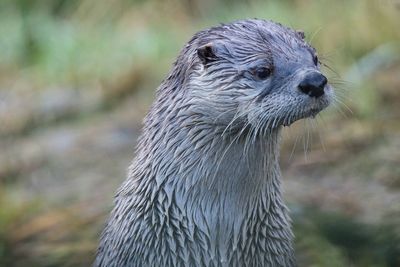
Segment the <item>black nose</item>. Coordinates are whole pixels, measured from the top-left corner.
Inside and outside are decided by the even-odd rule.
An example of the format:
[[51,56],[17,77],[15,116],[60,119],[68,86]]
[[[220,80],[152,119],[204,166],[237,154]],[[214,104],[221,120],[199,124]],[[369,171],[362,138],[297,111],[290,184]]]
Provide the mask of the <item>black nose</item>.
[[325,76],[318,72],[314,72],[307,74],[307,75],[299,85],[298,87],[300,91],[310,96],[310,97],[314,97],[318,98],[324,94],[324,88],[327,83],[327,79]]

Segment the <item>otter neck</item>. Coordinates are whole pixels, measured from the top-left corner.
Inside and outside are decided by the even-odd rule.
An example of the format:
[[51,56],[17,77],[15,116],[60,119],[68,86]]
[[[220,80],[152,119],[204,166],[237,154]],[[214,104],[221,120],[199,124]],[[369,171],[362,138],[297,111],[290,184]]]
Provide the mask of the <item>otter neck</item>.
[[[151,114],[146,120],[142,138],[139,142],[138,153],[131,170],[130,177],[122,187],[117,198],[122,203],[121,210],[131,212],[138,220],[137,228],[128,234],[137,245],[139,251],[143,248],[140,229],[148,229],[147,238],[149,243],[161,244],[165,241],[181,242],[182,251],[171,251],[171,257],[177,253],[190,256],[199,265],[203,265],[203,260],[215,261],[215,266],[294,266],[294,255],[292,247],[292,234],[286,209],[282,199],[280,185],[280,172],[278,163],[280,130],[272,131],[263,137],[252,138],[245,136],[238,138],[224,136],[216,125],[195,123],[192,117],[183,115],[179,117],[165,117],[161,120],[155,119],[155,114]],[[146,250],[140,253],[151,255],[151,251]],[[185,117],[188,121],[176,119]],[[128,226],[130,221],[123,221]],[[177,237],[186,236],[183,240]],[[185,266],[191,265],[186,262]]]
[[[139,157],[147,157],[161,160],[150,162],[154,166],[145,169],[157,170],[154,174],[147,174],[137,188],[143,192],[148,192],[148,188],[141,188],[141,185],[149,184],[147,179],[153,179],[151,186],[153,201],[159,204],[173,202],[190,222],[196,225],[201,232],[205,234],[210,241],[210,250],[222,261],[229,261],[229,251],[233,250],[240,244],[260,243],[267,247],[272,245],[281,249],[284,256],[292,253],[291,242],[292,236],[286,210],[282,200],[280,186],[280,171],[278,162],[280,130],[273,131],[264,138],[256,138],[251,142],[247,137],[236,140],[211,133],[209,128],[207,134],[197,130],[195,135],[189,128],[183,132],[173,132],[169,137],[168,132],[163,136],[164,143],[158,140],[157,145],[163,147],[153,147],[152,152],[142,150]],[[277,241],[269,240],[268,235],[281,237],[281,244],[276,245]],[[205,136],[201,140],[198,136]],[[265,236],[261,237],[261,231]]]
[[[191,156],[196,155],[198,162],[193,162],[179,161],[180,169],[190,170],[176,185],[183,188],[184,196],[188,202],[202,203],[204,209],[213,208],[213,203],[220,203],[222,213],[228,209],[234,214],[239,216],[250,207],[254,207],[258,202],[268,201],[270,196],[276,197],[281,195],[279,187],[280,181],[280,173],[278,161],[279,149],[279,131],[278,129],[265,138],[258,138],[251,141],[245,137],[235,140],[235,137],[229,138],[216,134],[211,142],[200,149],[191,151]],[[192,166],[185,166],[186,163],[193,164]],[[195,148],[196,144],[192,144],[191,148]]]

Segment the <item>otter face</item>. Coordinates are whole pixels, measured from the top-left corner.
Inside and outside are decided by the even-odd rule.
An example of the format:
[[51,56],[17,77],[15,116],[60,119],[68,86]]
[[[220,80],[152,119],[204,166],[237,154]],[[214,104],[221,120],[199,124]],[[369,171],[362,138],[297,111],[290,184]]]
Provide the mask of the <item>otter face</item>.
[[261,20],[244,20],[217,27],[198,33],[192,41],[197,43],[197,49],[194,53],[198,60],[192,67],[191,78],[189,82],[190,94],[193,99],[192,102],[200,105],[207,116],[219,125],[227,125],[231,127],[248,125],[262,129],[273,129],[283,126],[289,125],[302,118],[313,117],[330,104],[333,98],[333,91],[326,78],[321,72],[318,58],[315,49],[304,41],[304,34],[295,31],[274,22]]

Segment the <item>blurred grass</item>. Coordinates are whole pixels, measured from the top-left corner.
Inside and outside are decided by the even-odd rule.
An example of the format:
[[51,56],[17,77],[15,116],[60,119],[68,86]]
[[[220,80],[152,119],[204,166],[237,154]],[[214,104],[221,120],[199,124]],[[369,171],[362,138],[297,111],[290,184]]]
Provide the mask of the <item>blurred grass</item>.
[[153,1],[100,1],[11,1],[2,2],[0,23],[0,46],[2,50],[1,65],[6,72],[20,69],[22,74],[39,85],[58,84],[84,84],[88,82],[110,80],[124,72],[128,72],[138,63],[158,61],[158,64],[151,64],[154,77],[160,77],[184,43],[196,30],[216,24],[246,17],[254,17],[267,18],[305,30],[308,38],[318,49],[324,58],[334,59],[334,68],[347,66],[369,51],[386,42],[397,42],[400,38],[400,34],[396,27],[398,11],[390,6],[391,1],[340,1],[332,6],[329,1],[269,1],[265,2],[249,1],[237,1],[232,6],[223,1],[184,1],[171,0],[163,2]]
[[400,249],[400,237],[398,231],[400,230],[397,224],[384,223],[376,225],[371,225],[360,222],[353,218],[337,213],[329,213],[319,212],[312,209],[305,209],[305,216],[296,219],[294,225],[295,231],[298,235],[296,245],[297,252],[300,256],[299,261],[304,266],[398,266]]
[[[252,17],[271,19],[306,32],[306,37],[317,49],[342,103],[336,107],[339,111],[326,117],[327,125],[333,125],[325,131],[329,148],[328,163],[319,162],[318,153],[310,154],[311,167],[316,161],[322,172],[334,168],[333,175],[360,174],[366,181],[376,178],[395,192],[400,186],[400,174],[397,144],[399,130],[400,17],[399,2],[394,0],[338,1],[285,0],[281,1],[173,0],[162,1],[150,0],[80,0],[1,0],[0,5],[0,137],[0,161],[0,266],[88,266],[93,258],[98,236],[111,202],[95,202],[97,206],[71,196],[53,202],[28,186],[26,180],[36,182],[32,173],[41,165],[52,164],[53,154],[43,156],[47,142],[46,130],[57,124],[81,133],[79,126],[95,125],[101,116],[108,121],[118,121],[127,110],[135,110],[135,114],[121,121],[130,122],[131,117],[139,121],[150,102],[155,89],[160,83],[184,43],[198,30],[223,22]],[[294,218],[298,256],[301,266],[399,266],[399,215],[395,213],[373,224],[339,214],[317,209],[313,206]],[[98,159],[89,151],[87,157],[94,157],[95,162],[85,166],[82,176],[90,176],[86,169],[110,160],[114,154]],[[74,172],[50,174],[49,168],[38,174],[53,177],[55,182],[60,177],[72,178]],[[283,149],[283,155],[289,155],[296,138],[289,138]],[[86,136],[96,138],[96,130],[87,130]],[[63,149],[68,150],[68,142],[62,137]],[[111,195],[115,188],[108,188],[107,196]],[[93,190],[87,190],[82,193],[89,196]],[[67,137],[74,139],[73,131]],[[70,158],[60,158],[68,163]]]

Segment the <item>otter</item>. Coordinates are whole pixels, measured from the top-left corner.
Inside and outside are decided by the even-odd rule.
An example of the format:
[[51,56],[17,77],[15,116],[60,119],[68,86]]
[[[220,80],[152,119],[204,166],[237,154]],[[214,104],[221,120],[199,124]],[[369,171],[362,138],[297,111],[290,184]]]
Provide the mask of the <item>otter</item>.
[[250,19],[224,24],[198,32],[181,51],[168,76],[158,88],[155,101],[144,121],[144,125],[136,150],[136,156],[129,170],[128,177],[117,193],[114,208],[102,234],[94,267],[171,266],[296,266],[290,218],[282,197],[280,168],[278,164],[281,129],[300,119],[314,116],[330,104],[334,93],[326,78],[321,72],[316,50],[304,40],[304,34],[271,21],[256,19]]

